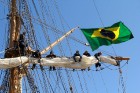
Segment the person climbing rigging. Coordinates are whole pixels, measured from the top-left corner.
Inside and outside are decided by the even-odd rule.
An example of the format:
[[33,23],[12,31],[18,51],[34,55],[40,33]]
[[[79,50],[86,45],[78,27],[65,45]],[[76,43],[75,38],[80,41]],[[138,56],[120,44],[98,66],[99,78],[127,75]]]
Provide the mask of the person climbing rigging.
[[77,50],[73,57],[74,61],[77,62],[77,56],[78,57],[80,57],[78,60],[80,62],[82,58],[81,55],[80,55],[78,50]]
[[95,54],[94,57],[99,61],[95,64],[96,70],[97,72],[98,69],[96,68],[100,67],[100,69],[102,69],[101,66],[102,65],[98,62],[100,61],[98,57],[102,55],[102,52],[99,52]]
[[[52,52],[54,51],[50,51],[50,54],[45,57],[48,58],[55,58],[57,56]],[[49,70],[53,70],[51,69],[56,70],[55,66],[51,66],[50,65]]]
[[37,58],[41,59],[39,58],[41,58],[41,54],[40,54],[39,50],[36,50],[36,51],[32,53],[32,57]]
[[[86,51],[82,54],[88,57],[90,57],[91,56],[89,52],[87,51]],[[88,72],[90,69],[90,67],[88,67]],[[83,70],[83,69],[82,68],[82,70]]]
[[[74,52],[73,58],[76,63],[78,61],[81,62],[82,56],[80,55],[78,49],[75,54]],[[72,70],[75,71],[75,69]],[[78,59],[78,57],[79,57],[79,58]]]
[[55,58],[57,56],[52,52],[54,51],[50,51],[50,54],[45,57],[50,58]]
[[[37,58],[38,58],[38,63],[40,63],[40,67],[42,71],[43,70],[43,66],[42,66],[40,61],[41,57],[41,54],[39,50],[36,50],[36,51],[32,53],[32,57]],[[33,64],[32,68],[31,69],[33,70],[35,68],[36,64]]]
[[89,52],[88,54],[88,51],[86,51],[82,54],[88,57],[90,57],[91,56]]
[[22,32],[24,33],[20,34],[19,39],[18,41],[20,50],[20,53],[23,57],[25,54],[25,47],[27,47],[27,45],[25,41],[25,38],[26,32]]

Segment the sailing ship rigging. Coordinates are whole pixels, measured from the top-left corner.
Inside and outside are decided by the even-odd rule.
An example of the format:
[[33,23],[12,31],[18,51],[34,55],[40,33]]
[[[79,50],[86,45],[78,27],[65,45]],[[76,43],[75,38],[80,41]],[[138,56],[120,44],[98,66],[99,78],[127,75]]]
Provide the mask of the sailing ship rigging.
[[[0,1],[3,5],[3,7],[8,7],[4,16],[6,17],[8,23],[7,27],[5,31],[5,37],[3,37],[6,42],[7,43],[3,43],[1,59],[0,60],[1,77],[0,88],[0,93],[30,93],[71,93],[88,92],[88,90],[86,78],[88,78],[88,73],[87,76],[82,75],[83,73],[86,74],[85,72],[76,72],[85,69],[89,67],[93,68],[93,65],[99,62],[94,56],[88,57],[83,55],[81,61],[82,62],[76,62],[73,58],[73,54],[77,49],[77,45],[74,43],[80,43],[81,46],[87,47],[88,44],[80,39],[78,39],[71,35],[80,27],[73,28],[70,30],[69,26],[67,31],[66,26],[60,12],[56,1],[36,0],[37,1],[31,0],[8,0],[6,1]],[[129,60],[129,58],[119,57],[104,56],[100,56],[99,58],[101,62],[110,64],[114,66],[122,67],[118,66],[118,62],[124,60]],[[25,32],[26,32],[24,44],[26,43],[26,49],[22,50],[20,46],[20,35]],[[50,51],[53,51],[57,56],[54,58],[46,58]],[[42,57],[33,57],[32,54],[38,50]],[[50,71],[48,67],[52,66],[56,68],[54,71]],[[78,85],[74,79],[76,74],[78,79],[79,84]],[[51,11],[52,7],[55,7],[55,10]],[[56,23],[56,19],[60,19],[58,23]],[[61,23],[62,30],[59,30]],[[34,64],[37,66],[31,69]],[[104,32],[103,35],[107,35]],[[91,71],[95,71],[92,68]],[[55,12],[55,14],[50,12]],[[40,67],[43,66],[43,69]],[[106,32],[106,28],[105,29]]]

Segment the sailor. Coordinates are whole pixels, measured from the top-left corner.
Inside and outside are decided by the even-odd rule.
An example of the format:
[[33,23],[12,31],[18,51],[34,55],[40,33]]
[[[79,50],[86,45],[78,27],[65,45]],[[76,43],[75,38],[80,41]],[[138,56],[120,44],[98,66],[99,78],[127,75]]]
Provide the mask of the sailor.
[[100,67],[101,69],[101,64],[98,62],[100,61],[98,57],[102,55],[102,52],[99,52],[95,54],[94,57],[99,61],[95,64],[96,70],[97,72],[98,69],[96,68]]
[[88,57],[90,57],[91,56],[89,52],[88,54],[88,51],[86,51],[82,54]]
[[[74,61],[77,62],[77,60],[80,62],[82,58],[81,55],[80,56],[78,49],[75,54],[73,56]],[[86,69],[81,69],[82,71]],[[75,69],[72,70],[75,71]],[[79,60],[78,58],[79,56]]]
[[20,34],[18,42],[19,42],[19,46],[21,55],[24,56],[25,54],[25,47],[27,47],[27,44],[25,44],[25,38],[26,32],[22,32],[24,33]]
[[81,55],[80,55],[78,50],[77,50],[73,57],[74,61],[77,62],[76,57],[80,57],[78,61],[80,62],[82,58]]
[[[32,57],[37,58],[38,58],[38,63],[40,63],[40,67],[42,71],[43,69],[43,67],[40,62],[41,56],[40,52],[41,51],[37,50],[36,51],[32,53]],[[33,64],[32,69],[33,70],[35,68],[36,64]]]
[[[91,56],[89,52],[88,54],[88,51],[86,51],[82,54],[88,57],[90,57]],[[90,69],[90,67],[88,67],[88,72]],[[83,70],[82,68],[81,70]]]
[[55,58],[57,56],[52,52],[54,51],[50,51],[50,54],[45,57],[50,58]]
[[[45,57],[48,58],[55,58],[57,56],[52,52],[54,51],[50,51],[50,54]],[[53,70],[51,69],[56,70],[54,66],[50,66],[49,69],[49,70]]]
[[20,34],[19,39],[20,40],[25,40],[25,38],[26,32],[22,32],[24,33]]
[[39,58],[41,58],[41,54],[40,54],[39,50],[36,50],[36,51],[32,53],[32,57],[37,58],[41,59]]
[[14,40],[13,43],[14,41],[14,49],[18,49],[18,41]]

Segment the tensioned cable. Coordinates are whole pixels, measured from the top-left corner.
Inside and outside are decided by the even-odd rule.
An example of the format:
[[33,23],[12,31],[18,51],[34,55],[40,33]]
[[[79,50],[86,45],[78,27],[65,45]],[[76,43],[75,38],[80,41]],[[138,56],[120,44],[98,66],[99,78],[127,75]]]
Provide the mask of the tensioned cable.
[[[59,15],[62,26],[63,30],[66,31],[64,25],[64,19],[57,4],[57,2],[58,1],[54,0],[54,3],[56,7],[57,12],[58,10],[58,15]],[[66,38],[67,44],[69,48],[70,52],[71,56],[72,54],[72,50],[70,46],[70,44],[67,37]],[[69,25],[67,23],[67,25],[69,28],[70,29]],[[64,55],[65,55],[65,54],[64,53]]]
[[101,17],[98,9],[96,5],[95,0],[92,0],[96,10],[100,20],[103,27],[104,27],[104,25]]
[[80,85],[82,93],[84,93],[83,87],[81,82],[79,73],[76,71],[76,75],[77,74]]
[[61,71],[57,70],[58,71],[58,75],[61,81],[63,87],[66,93],[68,93],[68,91],[66,87],[66,83],[64,82],[65,80],[62,75]]
[[42,92],[46,93],[47,89],[46,90],[47,84],[47,82],[45,78],[45,71],[43,69],[42,74],[44,85],[44,89],[46,89]]
[[[43,71],[47,80],[48,84],[49,83],[47,87],[48,87],[48,92],[50,89],[50,83],[51,85],[52,86],[53,84],[54,83],[50,81],[52,81],[57,82],[54,77],[52,72],[51,75],[52,76],[48,76],[46,72],[49,72],[45,70],[46,71]],[[51,86],[51,91],[52,89],[53,93],[55,93],[55,89],[53,91],[53,86],[52,88]],[[60,88],[60,90],[61,90],[61,89]]]
[[[100,20],[103,26],[104,26],[104,25],[99,12],[96,5],[94,0],[93,1],[94,5],[98,14]],[[127,92],[125,91],[125,87],[123,81],[122,79],[122,81],[121,84],[122,82],[123,93]],[[111,45],[112,48],[116,56],[117,56],[117,55],[113,46]],[[108,67],[107,67],[107,68],[111,69]],[[120,68],[119,67],[119,69],[120,69]]]
[[[63,29],[64,30],[65,30],[64,27],[64,25],[62,21],[59,9],[57,4],[55,0],[54,1],[54,5],[58,14],[61,24],[61,25]],[[62,43],[61,42],[58,44],[59,48],[60,51],[62,56],[65,56],[65,53],[63,48],[62,47]],[[56,38],[57,40],[58,36],[55,32],[55,36],[57,36],[57,38]],[[53,16],[54,16],[54,15],[53,14]],[[53,20],[53,22],[54,22],[54,21]],[[67,38],[67,37],[66,36],[66,38]]]
[[[123,76],[121,71],[119,78],[119,86],[121,86],[122,90],[123,93],[126,93],[126,81],[125,81]],[[120,88],[118,88],[118,92],[120,92]]]
[[61,80],[59,82],[61,88],[62,86],[62,90],[60,91],[65,91],[63,92],[68,93],[68,90],[66,86],[67,81],[65,84],[66,79],[64,77],[62,73],[64,73],[59,70],[57,70],[56,74],[57,72],[57,80]]
[[113,65],[110,65],[106,66],[105,64],[102,64],[106,67],[103,69],[107,68],[111,70],[118,70],[122,68],[129,63],[128,62],[127,60],[122,66],[116,69],[114,69],[108,68]]
[[[96,10],[100,20],[103,27],[104,27],[104,25],[100,14],[95,2],[95,0],[92,0]],[[111,46],[112,48],[116,56],[117,56],[117,55],[113,46],[112,44]]]
[[[48,45],[50,45],[51,43],[50,43],[50,39],[46,32],[45,32],[45,29],[44,26],[41,23],[42,30],[46,38],[46,41],[47,41]],[[34,0],[32,0],[32,2],[35,9],[35,11],[37,15],[39,20],[41,21],[41,19],[36,7],[36,5],[35,5]],[[44,17],[44,15],[43,12],[41,12]],[[44,20],[46,19],[43,17]],[[39,1],[40,2],[40,0]],[[39,3],[40,4],[40,3]],[[41,6],[41,5],[40,5]],[[41,7],[42,8],[42,7]],[[43,9],[42,9],[43,10]],[[45,22],[44,23],[45,23]]]
[[123,92],[124,93],[126,93],[126,88],[122,74],[120,74],[120,80]]
[[[95,79],[94,79],[94,74],[92,73],[90,75],[88,73],[87,76],[88,76],[88,78],[90,78],[92,81],[94,86],[95,86],[95,91],[97,93],[99,92],[97,91],[97,87],[95,82]],[[91,71],[92,72],[92,71]],[[91,75],[91,76],[90,76]],[[91,83],[90,84],[91,84]]]
[[[60,20],[60,21],[62,25],[63,30],[65,31],[63,20],[64,20],[63,16],[62,16],[58,6],[57,3],[57,2],[58,1],[54,0],[54,3],[56,7],[56,9],[58,13]],[[69,73],[67,70],[66,68],[65,70],[67,74],[66,74],[68,79],[69,85],[72,89],[71,80],[72,79],[74,78],[72,77],[70,77],[68,73]],[[66,36],[66,38],[67,44],[70,50],[71,55],[72,55],[72,51],[70,47],[69,41],[68,40]],[[64,49],[63,51],[63,52],[65,56]],[[73,84],[74,86],[74,83]]]
[[[35,20],[42,23],[43,25],[44,23],[44,26],[48,28],[49,26],[52,30],[53,28],[53,32],[54,31],[58,34],[65,34],[65,33],[58,29],[50,25],[46,24],[41,21],[37,19],[32,16],[32,19],[35,19],[32,21],[36,21]],[[67,38],[70,38],[84,45],[85,45],[85,42],[82,41],[74,37],[70,36]]]
[[77,89],[74,87],[76,87],[75,84],[73,77],[70,71],[67,70],[69,69],[65,69],[66,71],[69,82],[69,85],[71,89],[69,89],[75,92],[73,93],[77,93]]
[[27,16],[29,21],[30,29],[32,33],[33,37],[36,47],[36,49],[40,49],[40,47],[38,43],[37,38],[35,35],[35,31],[33,27],[34,27],[33,23],[31,22],[33,22],[31,16],[31,12],[33,11],[29,11],[29,9],[27,3],[28,2],[25,2],[26,8],[26,12],[27,12],[26,16]]
[[[89,93],[86,80],[85,76],[85,72],[84,74],[85,70],[84,72],[82,71],[83,78],[84,80],[85,86],[87,93]],[[86,74],[87,74],[87,73],[86,72]]]
[[106,85],[105,81],[104,80],[100,71],[99,71],[101,78],[105,87],[106,91],[106,93],[109,93],[107,88]]
[[[24,83],[22,84],[26,87],[25,88],[26,93],[28,93],[28,88],[26,84],[28,83]],[[23,82],[26,82],[26,80],[27,79],[23,78]]]

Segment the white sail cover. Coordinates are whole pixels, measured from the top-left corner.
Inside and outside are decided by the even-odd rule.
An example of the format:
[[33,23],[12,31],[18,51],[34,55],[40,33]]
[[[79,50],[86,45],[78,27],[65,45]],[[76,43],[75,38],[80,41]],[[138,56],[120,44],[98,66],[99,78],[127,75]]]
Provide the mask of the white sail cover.
[[116,60],[112,58],[109,56],[100,56],[100,61],[102,62],[111,64],[116,66],[117,64]]
[[16,67],[22,65],[20,64],[25,64],[23,63],[28,62],[28,57],[24,56],[21,57],[9,58],[0,59],[0,69],[4,69]]
[[[80,62],[76,62],[72,59],[74,58],[63,57],[49,58],[41,58],[41,60],[40,61],[42,66],[48,66],[63,67],[67,68],[80,69],[84,69],[98,62],[96,58],[92,56],[90,57],[84,56],[83,54],[81,61]],[[38,62],[38,60],[32,59],[31,58],[31,62],[39,63]]]
[[[64,57],[48,58],[41,58],[40,60],[37,58],[28,57],[24,56],[19,57],[11,58],[0,59],[0,69],[4,69],[16,67],[21,65],[25,63],[36,64],[41,64],[43,66],[48,66],[63,67],[67,68],[80,69],[84,69],[93,65],[99,61],[93,56],[89,57],[83,55],[81,60],[80,62],[76,62],[72,59],[74,58]],[[104,56],[100,56],[99,58],[101,62],[109,63],[110,64],[117,65],[117,64],[116,60],[113,59],[109,57]]]

